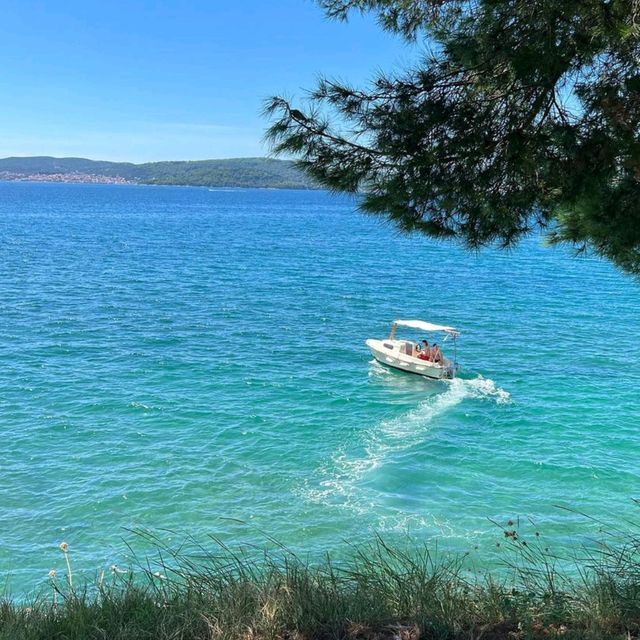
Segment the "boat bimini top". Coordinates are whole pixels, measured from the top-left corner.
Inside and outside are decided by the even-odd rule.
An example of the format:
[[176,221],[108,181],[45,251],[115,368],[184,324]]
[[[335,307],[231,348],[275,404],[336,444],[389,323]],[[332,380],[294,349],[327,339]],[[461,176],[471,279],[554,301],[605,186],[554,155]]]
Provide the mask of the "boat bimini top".
[[458,330],[452,327],[448,326],[439,325],[419,320],[395,320],[392,325],[391,333],[388,339],[394,339],[396,329],[398,326],[402,326],[431,332],[445,332],[453,337],[457,337],[461,334]]

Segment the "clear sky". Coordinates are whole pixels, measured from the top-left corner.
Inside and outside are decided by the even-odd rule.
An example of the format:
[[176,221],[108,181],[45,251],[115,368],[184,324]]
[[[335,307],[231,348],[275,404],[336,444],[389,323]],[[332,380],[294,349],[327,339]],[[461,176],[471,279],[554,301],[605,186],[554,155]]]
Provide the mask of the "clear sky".
[[327,20],[313,0],[286,0],[108,1],[0,0],[0,157],[39,155],[73,156],[138,162],[167,159],[197,159],[267,155],[262,139],[266,122],[261,115],[264,99],[273,94],[302,97],[304,88],[312,88],[318,75],[323,74],[361,84],[378,69],[390,69],[408,62],[413,52],[398,39],[381,31],[372,18],[355,17],[347,24]]

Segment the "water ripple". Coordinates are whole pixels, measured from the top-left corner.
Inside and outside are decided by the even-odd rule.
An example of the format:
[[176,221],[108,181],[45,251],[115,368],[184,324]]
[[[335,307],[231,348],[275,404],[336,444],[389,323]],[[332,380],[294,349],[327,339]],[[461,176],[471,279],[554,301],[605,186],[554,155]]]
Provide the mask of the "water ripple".
[[[562,545],[588,525],[553,505],[572,505],[597,517],[633,518],[637,478],[640,365],[638,285],[594,258],[571,259],[567,250],[543,248],[536,237],[511,254],[487,251],[477,256],[420,238],[397,235],[387,226],[355,212],[354,202],[323,193],[0,183],[0,291],[0,404],[3,444],[0,450],[0,579],[17,591],[41,584],[60,559],[56,544],[66,539],[79,572],[125,563],[123,538],[136,547],[126,528],[147,527],[199,534],[214,533],[233,543],[260,543],[263,530],[292,548],[319,552],[336,547],[337,541],[364,539],[375,529],[393,537],[408,531],[422,539],[436,536],[445,547],[458,550],[494,544],[493,521],[526,514],[541,523],[550,540]],[[388,333],[390,320],[404,315],[462,327],[458,353],[464,374],[452,383],[435,383],[372,365],[363,340]]]

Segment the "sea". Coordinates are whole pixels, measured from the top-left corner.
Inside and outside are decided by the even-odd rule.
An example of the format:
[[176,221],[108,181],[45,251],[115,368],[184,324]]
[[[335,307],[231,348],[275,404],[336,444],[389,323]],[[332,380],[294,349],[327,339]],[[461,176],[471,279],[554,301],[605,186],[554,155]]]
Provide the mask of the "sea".
[[[480,568],[499,561],[505,530],[518,527],[522,536],[542,536],[549,549],[566,550],[596,543],[609,530],[632,529],[640,519],[640,342],[640,283],[591,255],[575,256],[570,247],[547,247],[542,236],[530,237],[511,252],[489,249],[476,253],[420,236],[402,234],[383,219],[359,213],[357,200],[320,191],[223,189],[4,182],[0,186],[0,593],[25,594],[47,587],[49,570],[66,568],[59,544],[66,541],[76,581],[154,556],[153,538],[170,547],[190,541],[239,549],[286,549],[304,558],[341,557],[377,538],[391,544],[422,544],[446,554],[467,554]],[[373,361],[364,340],[387,336],[393,319],[419,319],[457,327],[458,379],[439,382],[388,369]],[[398,334],[417,341],[431,337],[407,328]],[[445,357],[453,356],[452,341],[440,341]]]

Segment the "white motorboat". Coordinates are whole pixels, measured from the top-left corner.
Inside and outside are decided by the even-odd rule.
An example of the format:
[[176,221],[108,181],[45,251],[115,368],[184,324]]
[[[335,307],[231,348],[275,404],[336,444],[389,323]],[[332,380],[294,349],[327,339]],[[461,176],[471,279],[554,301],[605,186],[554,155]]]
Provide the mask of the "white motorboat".
[[[456,339],[461,333],[453,327],[434,324],[418,320],[394,320],[388,339],[367,339],[366,344],[377,361],[385,365],[408,372],[435,379],[450,379],[455,377],[458,367],[456,360]],[[413,341],[396,338],[396,331],[399,326],[415,329],[431,334],[436,333],[445,335],[443,342],[452,337],[454,357],[452,361],[443,356],[432,359],[428,353]]]

